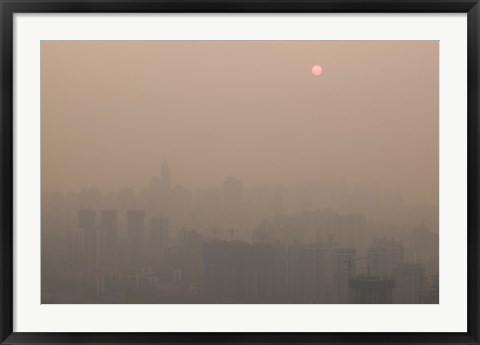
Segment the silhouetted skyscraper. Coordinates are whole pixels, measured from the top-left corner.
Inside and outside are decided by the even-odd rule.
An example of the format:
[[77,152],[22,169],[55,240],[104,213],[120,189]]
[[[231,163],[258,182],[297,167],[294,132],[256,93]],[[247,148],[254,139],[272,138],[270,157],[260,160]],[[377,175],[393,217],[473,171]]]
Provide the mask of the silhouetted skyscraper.
[[144,251],[145,239],[145,231],[144,227],[145,211],[141,210],[131,210],[127,212],[127,227],[128,237],[129,259],[129,264],[133,266],[142,266],[145,255]]
[[161,168],[161,183],[163,188],[167,190],[170,190],[171,188],[171,175],[168,163],[165,159],[162,163]]
[[172,222],[178,225],[185,226],[189,225],[189,222],[192,210],[192,192],[191,190],[180,185],[176,185],[171,192],[170,203],[171,207],[170,208],[171,212],[170,214],[170,218]]
[[375,255],[380,256],[375,260],[376,264],[372,267],[371,267],[373,275],[382,276],[384,277],[387,276],[391,277],[393,275],[393,271],[396,266],[400,264],[404,261],[404,252],[403,243],[397,240],[385,238],[375,239],[369,252],[369,256],[372,255],[372,259]]
[[424,286],[423,290],[424,290],[421,297],[421,303],[426,304],[438,304],[439,302],[439,276],[440,275],[436,274],[431,276],[430,282],[425,283],[423,284],[427,286]]
[[85,229],[90,229],[94,228],[96,215],[96,211],[94,210],[86,209],[82,209],[78,211],[78,213],[79,227]]
[[148,243],[149,256],[150,264],[153,269],[155,273],[160,274],[165,272],[166,268],[166,260],[169,244],[169,221],[167,218],[159,217],[151,218],[150,225],[150,235]]
[[100,239],[100,249],[102,261],[103,265],[115,265],[115,256],[117,241],[117,210],[111,209],[105,209],[101,210],[100,225],[100,230],[101,234]]
[[159,217],[155,217],[151,219],[150,242],[155,245],[156,248],[163,248],[168,247],[169,241],[169,222],[167,218]]
[[390,266],[390,257],[387,248],[380,246],[372,246],[368,251],[368,271],[369,275],[376,277],[387,277],[391,271]]
[[85,253],[85,258],[87,271],[91,273],[95,270],[97,263],[98,253],[97,229],[96,231],[95,226],[96,210],[82,209],[78,211],[79,223],[79,228],[84,229]]
[[395,267],[394,272],[395,286],[393,292],[393,303],[403,303],[416,304],[421,303],[422,299],[424,275],[424,269],[421,265],[413,263],[404,263]]
[[340,248],[335,251],[336,258],[335,259],[335,282],[336,298],[335,303],[350,303],[349,288],[349,283],[350,279],[354,277],[356,272],[356,261],[355,263],[356,250],[352,248]]
[[201,234],[194,230],[188,230],[182,229],[177,234],[177,240],[179,260],[179,265],[178,267],[181,271],[182,280],[190,282],[199,282],[203,266],[203,239]]
[[67,231],[68,264],[73,273],[74,272],[77,273],[86,269],[86,254],[85,229],[81,228],[69,228]]

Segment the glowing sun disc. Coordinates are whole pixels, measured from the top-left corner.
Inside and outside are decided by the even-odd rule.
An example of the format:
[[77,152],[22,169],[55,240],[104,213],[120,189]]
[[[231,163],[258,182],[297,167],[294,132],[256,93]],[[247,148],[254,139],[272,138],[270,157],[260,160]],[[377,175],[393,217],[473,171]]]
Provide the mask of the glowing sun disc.
[[320,76],[322,74],[323,70],[323,69],[320,65],[316,65],[312,67],[312,74],[315,76]]

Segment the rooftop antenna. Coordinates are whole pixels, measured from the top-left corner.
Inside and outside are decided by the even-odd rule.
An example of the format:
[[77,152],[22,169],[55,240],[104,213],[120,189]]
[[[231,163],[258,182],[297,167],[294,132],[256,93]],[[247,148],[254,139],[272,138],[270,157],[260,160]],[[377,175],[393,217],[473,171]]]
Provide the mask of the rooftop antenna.
[[234,233],[236,233],[240,230],[231,229],[230,231],[231,237],[231,241],[233,241]]
[[213,236],[214,241],[216,238],[217,229],[213,228],[211,229]]

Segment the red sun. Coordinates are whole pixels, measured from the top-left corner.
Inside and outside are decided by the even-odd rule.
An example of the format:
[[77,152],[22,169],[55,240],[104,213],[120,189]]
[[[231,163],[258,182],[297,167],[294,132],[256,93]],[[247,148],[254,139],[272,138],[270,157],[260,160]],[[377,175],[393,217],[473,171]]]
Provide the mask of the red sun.
[[313,75],[316,76],[320,76],[322,74],[323,70],[323,68],[319,65],[314,65],[311,70]]

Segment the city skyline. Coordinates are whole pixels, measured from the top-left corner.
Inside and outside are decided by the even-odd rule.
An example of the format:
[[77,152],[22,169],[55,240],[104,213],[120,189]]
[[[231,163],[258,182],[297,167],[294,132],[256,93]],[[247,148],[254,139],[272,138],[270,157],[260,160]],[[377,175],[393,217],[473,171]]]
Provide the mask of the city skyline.
[[[404,226],[415,224],[424,224],[434,231],[438,231],[438,206],[415,205],[411,206],[406,203],[399,192],[382,190],[373,186],[353,186],[339,180],[309,181],[291,186],[270,185],[262,186],[252,186],[237,176],[227,176],[215,185],[201,189],[194,189],[184,185],[171,183],[175,178],[175,173],[172,173],[167,160],[162,160],[160,173],[152,177],[139,188],[125,187],[112,190],[103,191],[94,186],[86,187],[76,191],[69,191],[65,193],[42,193],[43,198],[73,195],[80,195],[76,203],[76,208],[87,208],[91,207],[101,209],[117,208],[118,204],[112,201],[112,196],[128,193],[128,202],[124,201],[122,208],[139,209],[146,211],[148,216],[170,217],[170,211],[165,206],[166,201],[162,199],[159,195],[167,189],[170,195],[177,195],[173,198],[193,208],[206,197],[217,205],[226,205],[219,211],[224,212],[235,207],[240,207],[240,201],[244,207],[260,210],[266,207],[273,207],[267,213],[257,217],[257,221],[272,219],[272,214],[280,212],[284,215],[306,212],[319,211],[346,213],[361,213],[367,216],[371,221]],[[240,200],[232,200],[231,193],[224,191],[229,184],[241,195]],[[177,226],[195,226],[190,221]],[[70,213],[70,223],[74,222],[76,215]],[[43,212],[48,212],[44,204]],[[369,199],[369,204],[363,201]],[[209,224],[214,227],[219,224]]]
[[[221,188],[202,191],[198,199],[191,190],[170,183],[174,175],[165,160],[159,177],[154,177],[140,190],[126,189],[114,194],[103,194],[95,188],[85,189],[77,193],[43,193],[42,198],[42,303],[160,303],[164,304],[221,303],[302,303],[374,303],[387,304],[438,303],[438,228],[407,214],[408,223],[398,222],[391,213],[387,223],[369,218],[359,211],[349,212],[322,210],[309,203],[297,211],[285,212],[284,195],[276,190],[247,193],[243,180],[227,176]],[[437,211],[426,218],[438,215]],[[393,204],[398,209],[402,204]]]

